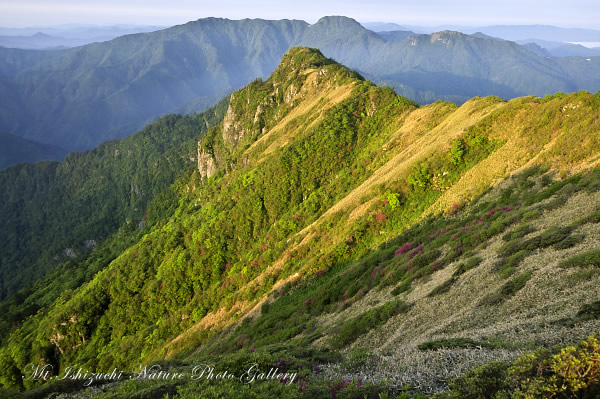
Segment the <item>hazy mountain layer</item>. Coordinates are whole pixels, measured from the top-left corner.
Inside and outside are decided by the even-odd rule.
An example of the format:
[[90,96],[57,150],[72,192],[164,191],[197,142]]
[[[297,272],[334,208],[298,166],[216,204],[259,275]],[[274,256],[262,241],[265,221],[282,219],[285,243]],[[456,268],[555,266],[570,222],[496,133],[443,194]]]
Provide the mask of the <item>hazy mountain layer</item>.
[[52,26],[21,28],[4,28],[0,27],[0,46],[9,48],[32,49],[56,49],[73,47],[85,45],[90,43],[107,41],[123,35],[155,31],[165,28],[164,27],[152,26],[129,26],[125,25],[109,26],[95,26],[85,25],[79,26],[76,25],[72,26]]
[[67,151],[58,147],[34,142],[10,134],[0,133],[0,170],[17,163],[22,162],[33,162],[45,160],[63,160],[67,153]]
[[560,57],[569,56],[594,57],[600,55],[600,50],[583,46],[578,44],[573,44],[562,42],[547,41],[536,39],[517,40],[517,43],[526,46],[529,50],[536,47],[543,50],[540,52],[533,51],[540,55]]
[[[232,21],[210,18],[156,32],[124,36],[108,42],[98,43],[60,52],[60,56],[55,57],[53,52],[47,52],[49,59],[26,66],[30,52],[9,50],[0,50],[1,64],[17,64],[11,75],[3,78],[0,87],[3,100],[0,108],[8,111],[1,115],[1,128],[9,132],[44,142],[63,145],[70,150],[89,149],[107,140],[126,136],[161,115],[178,109],[193,102],[198,110],[205,109],[229,92],[260,76],[269,75],[291,43],[297,41],[306,23],[299,21],[270,21],[254,20]],[[17,54],[23,56],[14,61],[5,61],[7,57],[17,58]]]

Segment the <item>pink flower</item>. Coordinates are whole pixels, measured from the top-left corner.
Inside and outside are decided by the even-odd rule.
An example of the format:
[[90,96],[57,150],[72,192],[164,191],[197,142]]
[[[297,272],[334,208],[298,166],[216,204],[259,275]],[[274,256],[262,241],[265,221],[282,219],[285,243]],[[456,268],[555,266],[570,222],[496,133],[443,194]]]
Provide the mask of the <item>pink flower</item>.
[[423,254],[425,248],[423,244],[421,244],[411,252],[407,256],[411,259],[415,257],[415,256],[419,254]]
[[413,244],[411,242],[407,242],[400,248],[395,251],[394,256],[398,256],[412,249],[413,248]]

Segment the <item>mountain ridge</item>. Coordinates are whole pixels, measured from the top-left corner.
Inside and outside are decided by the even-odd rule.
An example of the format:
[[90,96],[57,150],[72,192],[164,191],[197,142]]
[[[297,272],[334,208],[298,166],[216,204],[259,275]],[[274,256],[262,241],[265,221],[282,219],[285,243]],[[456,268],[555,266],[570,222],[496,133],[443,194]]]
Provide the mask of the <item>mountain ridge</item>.
[[51,145],[47,145],[27,140],[17,136],[0,132],[0,171],[14,164],[25,162],[34,162],[48,160],[55,160],[60,161],[64,159],[68,152],[61,148]]

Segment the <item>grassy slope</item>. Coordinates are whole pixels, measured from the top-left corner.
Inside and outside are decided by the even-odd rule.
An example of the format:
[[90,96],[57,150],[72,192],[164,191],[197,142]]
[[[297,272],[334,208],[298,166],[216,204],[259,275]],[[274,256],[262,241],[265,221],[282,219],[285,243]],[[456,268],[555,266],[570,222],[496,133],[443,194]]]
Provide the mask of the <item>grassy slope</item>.
[[[286,55],[272,77],[266,82],[257,81],[233,95],[224,123],[207,134],[199,147],[211,155],[221,171],[207,181],[194,174],[182,176],[173,189],[179,197],[177,209],[88,283],[28,321],[12,335],[8,345],[15,368],[20,368],[46,351],[55,352],[57,368],[76,361],[92,368],[125,367],[142,359],[147,362],[164,357],[197,359],[211,353],[236,354],[248,360],[250,348],[268,348],[277,344],[339,349],[382,345],[386,359],[416,367],[419,357],[416,345],[438,338],[459,337],[490,343],[490,349],[474,355],[467,349],[457,355],[438,353],[439,364],[423,370],[419,381],[376,362],[377,378],[392,378],[395,384],[408,382],[425,391],[443,388],[443,382],[430,380],[444,368],[462,372],[475,364],[499,358],[512,359],[529,347],[555,344],[557,334],[572,342],[598,329],[597,321],[566,327],[559,322],[571,318],[581,303],[599,300],[587,289],[598,282],[594,270],[575,272],[558,269],[558,261],[597,245],[594,201],[598,200],[598,173],[553,184],[553,175],[533,170],[499,186],[465,209],[459,209],[493,184],[529,165],[546,164],[563,175],[597,164],[598,97],[583,93],[539,99],[531,97],[504,102],[496,98],[477,98],[458,108],[441,102],[420,108],[387,90],[356,79],[354,74],[309,50],[295,49]],[[536,241],[514,258],[503,249],[505,232],[520,232],[524,223],[534,230],[524,237]],[[565,227],[573,213],[584,218],[552,242],[550,227]],[[530,329],[516,341],[509,323]],[[450,280],[438,294],[429,296],[433,289]],[[426,214],[449,214],[419,222]],[[547,296],[549,286],[561,296]],[[468,272],[463,263],[477,268]]]

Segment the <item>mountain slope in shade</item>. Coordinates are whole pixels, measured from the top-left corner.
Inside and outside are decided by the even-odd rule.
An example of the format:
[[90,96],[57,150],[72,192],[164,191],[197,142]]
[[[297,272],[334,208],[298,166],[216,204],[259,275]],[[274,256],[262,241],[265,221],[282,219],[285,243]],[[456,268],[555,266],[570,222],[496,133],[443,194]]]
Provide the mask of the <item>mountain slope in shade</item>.
[[[0,300],[12,295],[43,277],[55,267],[69,259],[76,259],[83,254],[87,254],[123,225],[142,226],[150,216],[145,210],[149,202],[173,183],[175,178],[195,164],[196,140],[211,127],[222,120],[227,106],[226,101],[200,114],[185,116],[165,116],[128,138],[109,142],[89,151],[68,154],[63,162],[42,162],[16,165],[0,172],[0,217],[3,221],[0,244]],[[22,139],[15,138],[7,144],[16,143],[10,148],[18,155],[27,148]],[[89,272],[69,275],[77,281]],[[2,153],[5,147],[0,147]]]
[[43,144],[27,140],[17,136],[0,132],[0,170],[17,163],[26,162],[35,162],[45,160],[55,160],[59,161],[63,160],[67,153],[64,149],[51,145]]
[[[64,265],[73,271],[105,265],[92,279],[48,304],[41,302],[39,291],[48,295],[46,281],[3,304],[3,360],[6,384],[36,389],[41,384],[16,378],[29,363],[50,362],[58,372],[75,363],[93,369],[131,368],[166,360],[165,368],[178,370],[208,361],[223,364],[241,374],[246,363],[289,370],[307,368],[298,384],[287,387],[278,380],[251,388],[256,397],[298,397],[308,381],[313,397],[329,397],[343,387],[338,378],[358,378],[348,389],[350,397],[370,397],[411,384],[413,390],[427,394],[449,389],[449,379],[492,360],[513,361],[533,348],[575,343],[600,329],[596,306],[600,300],[598,271],[600,174],[600,95],[581,92],[540,98],[529,96],[506,101],[496,97],[474,98],[459,106],[441,101],[422,107],[384,87],[378,87],[313,49],[295,48],[289,51],[268,80],[257,80],[232,94],[222,122],[197,139],[196,165],[149,205],[148,212],[163,209],[128,248],[106,262],[90,257]],[[249,390],[236,382],[184,381],[174,382],[124,381],[115,394],[143,389],[146,394],[193,397],[207,391],[225,397]],[[369,369],[373,378],[363,389],[357,380]],[[49,385],[37,393],[64,389]],[[30,305],[29,318],[19,317]]]
[[417,34],[411,31],[384,31],[382,32],[377,32],[378,36],[382,38],[387,41],[392,41],[403,40],[409,37],[417,35]]
[[[260,76],[270,74],[291,42],[297,41],[306,23],[299,21],[272,21],[252,20],[232,21],[211,18],[151,33],[124,36],[108,42],[97,43],[61,52],[59,56],[32,65],[29,69],[14,71],[12,77],[2,80],[2,109],[11,108],[11,104],[21,104],[20,111],[2,116],[2,127],[9,132],[21,131],[23,136],[44,142],[64,144],[69,150],[87,149],[110,139],[126,136],[162,114],[167,113],[193,102],[201,110],[212,104],[229,92]],[[14,56],[15,51],[1,50],[3,60],[8,53]]]

